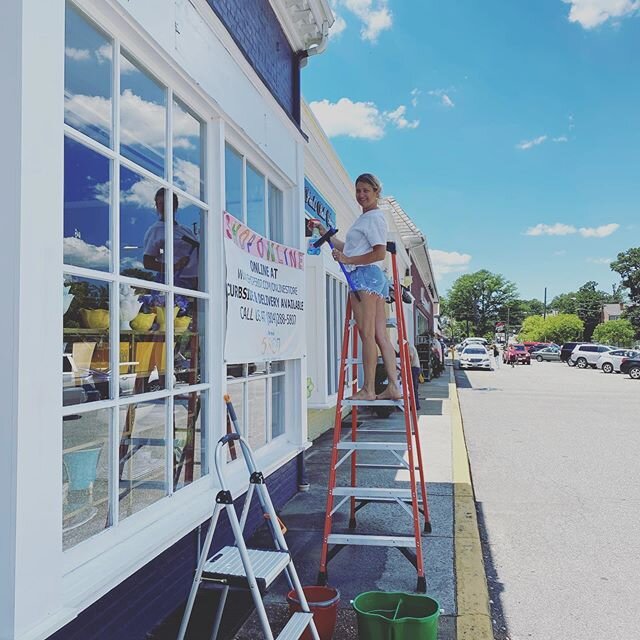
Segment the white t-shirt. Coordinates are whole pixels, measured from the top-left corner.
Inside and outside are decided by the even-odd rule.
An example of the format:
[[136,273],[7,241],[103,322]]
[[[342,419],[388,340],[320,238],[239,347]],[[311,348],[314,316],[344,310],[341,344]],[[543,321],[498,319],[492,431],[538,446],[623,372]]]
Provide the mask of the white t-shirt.
[[[388,229],[385,216],[381,210],[376,208],[360,215],[356,221],[347,232],[343,253],[348,257],[352,257],[364,255],[371,252],[376,245],[386,245],[387,241]],[[380,261],[372,263],[384,269],[384,261]],[[356,265],[345,265],[348,271],[356,268]]]
[[[174,233],[174,262],[185,256],[189,257],[189,261],[179,274],[176,274],[177,278],[193,278],[198,277],[199,240],[192,230],[178,223],[174,223],[173,227]],[[164,221],[158,220],[147,230],[144,240],[144,254],[152,256],[161,261],[164,261],[165,233]]]

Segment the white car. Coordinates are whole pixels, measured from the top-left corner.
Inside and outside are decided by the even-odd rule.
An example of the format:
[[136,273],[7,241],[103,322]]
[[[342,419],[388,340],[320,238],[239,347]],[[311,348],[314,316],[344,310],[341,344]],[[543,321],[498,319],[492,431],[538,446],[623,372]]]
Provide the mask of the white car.
[[491,358],[486,348],[481,344],[476,343],[474,344],[470,344],[463,349],[459,361],[460,368],[481,368],[490,370],[492,369]]
[[620,365],[623,358],[635,358],[640,357],[640,351],[627,349],[615,349],[615,350],[602,353],[599,358],[596,364],[597,368],[601,369],[605,373],[620,372]]
[[616,348],[612,346],[585,343],[587,344],[578,344],[573,350],[570,356],[571,361],[575,364],[577,368],[584,369],[589,366],[596,368],[600,356],[607,352],[615,350]]

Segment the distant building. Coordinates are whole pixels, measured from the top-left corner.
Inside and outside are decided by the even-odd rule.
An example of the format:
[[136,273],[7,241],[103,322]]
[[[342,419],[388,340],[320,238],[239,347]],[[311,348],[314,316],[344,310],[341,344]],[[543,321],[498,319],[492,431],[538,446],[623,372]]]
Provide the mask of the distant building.
[[621,318],[622,312],[624,309],[624,303],[612,303],[610,304],[603,304],[601,311],[601,322],[606,322],[610,320],[618,320]]

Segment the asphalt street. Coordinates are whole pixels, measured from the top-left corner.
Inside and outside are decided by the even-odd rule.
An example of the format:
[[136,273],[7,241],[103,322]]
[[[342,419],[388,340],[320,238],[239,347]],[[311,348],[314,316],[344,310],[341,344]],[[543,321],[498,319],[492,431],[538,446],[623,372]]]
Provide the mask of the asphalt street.
[[639,638],[638,601],[640,590],[640,383],[619,374],[606,374],[592,369],[580,370],[558,363],[534,363],[530,366],[504,367],[494,371],[458,371],[456,375],[483,541],[496,638],[515,640],[630,640]]

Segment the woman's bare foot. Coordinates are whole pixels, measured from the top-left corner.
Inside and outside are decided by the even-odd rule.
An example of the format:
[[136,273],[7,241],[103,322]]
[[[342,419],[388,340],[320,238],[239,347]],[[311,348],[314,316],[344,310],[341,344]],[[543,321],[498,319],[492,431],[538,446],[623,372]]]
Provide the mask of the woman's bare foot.
[[388,385],[386,389],[381,393],[377,395],[377,400],[399,400],[403,398],[401,390],[396,386]]
[[370,392],[364,389],[360,390],[351,397],[352,400],[359,400],[372,401],[376,400],[376,396],[374,392]]

